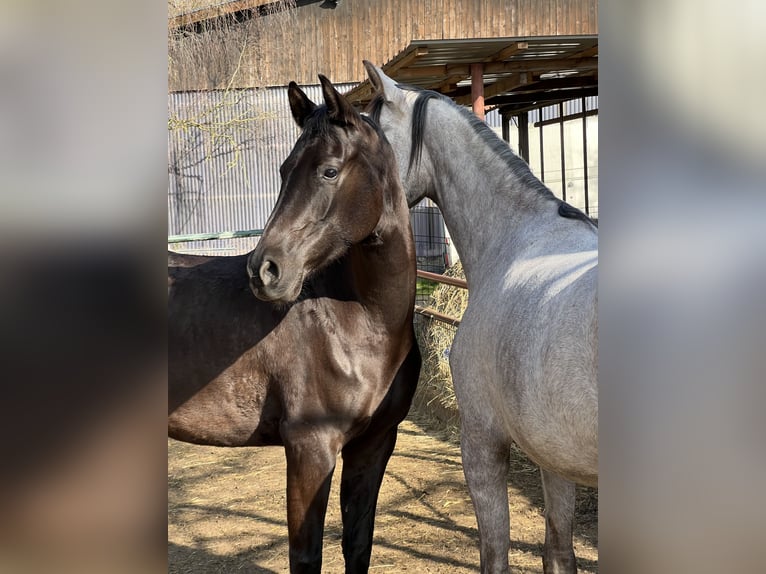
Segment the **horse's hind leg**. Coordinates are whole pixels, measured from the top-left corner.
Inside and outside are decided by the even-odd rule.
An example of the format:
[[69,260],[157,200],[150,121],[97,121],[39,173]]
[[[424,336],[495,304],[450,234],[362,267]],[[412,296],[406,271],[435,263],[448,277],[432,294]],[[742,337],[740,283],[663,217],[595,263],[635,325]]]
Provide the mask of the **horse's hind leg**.
[[543,569],[545,574],[575,574],[577,570],[572,539],[576,490],[575,484],[554,473],[541,469],[545,506],[546,531],[543,558]]
[[287,506],[290,570],[291,574],[319,574],[321,570],[323,529],[330,488],[338,450],[339,437],[329,437],[327,432],[308,425],[301,427],[282,431],[287,461]]
[[475,432],[465,424],[465,415],[461,412],[463,421],[461,435],[461,450],[464,472],[476,515],[479,530],[481,574],[504,574],[509,572],[508,553],[510,548],[507,479],[509,464],[509,445],[496,434],[485,432]]
[[343,537],[342,544],[347,574],[362,574],[368,572],[372,547],[375,514],[378,495],[386,466],[395,446],[397,434],[397,426],[373,438],[361,437],[362,441],[349,443],[343,450],[343,466],[341,484],[341,505],[343,525]]

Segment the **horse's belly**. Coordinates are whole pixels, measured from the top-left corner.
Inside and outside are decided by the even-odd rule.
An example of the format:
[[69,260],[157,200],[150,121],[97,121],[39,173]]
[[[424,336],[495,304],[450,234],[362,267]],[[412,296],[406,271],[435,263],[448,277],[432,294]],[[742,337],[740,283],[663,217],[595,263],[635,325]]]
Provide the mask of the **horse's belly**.
[[551,412],[541,413],[539,404],[533,404],[515,420],[510,423],[510,434],[519,447],[538,465],[580,484],[595,486],[598,479],[598,452],[597,419],[596,413],[591,409],[578,412]]
[[[471,425],[481,432],[492,433],[514,441],[536,464],[581,484],[596,485],[598,469],[598,408],[595,364],[581,352],[569,353],[566,349],[553,354],[545,354],[543,345],[530,344],[531,330],[522,329],[518,321],[510,323],[527,338],[523,341],[509,337],[504,340],[488,337],[487,333],[504,333],[500,326],[493,330],[489,321],[475,322],[475,315],[461,324],[450,358],[455,388],[461,412],[471,412],[473,418],[462,416],[464,426]],[[548,348],[562,348],[552,344]]]
[[505,360],[495,365],[496,369],[492,377],[498,393],[504,399],[495,401],[510,436],[529,457],[540,466],[579,483],[591,485],[596,483],[598,471],[598,406],[596,372],[583,363],[580,356],[558,357],[549,364],[539,356],[510,358],[501,354]]

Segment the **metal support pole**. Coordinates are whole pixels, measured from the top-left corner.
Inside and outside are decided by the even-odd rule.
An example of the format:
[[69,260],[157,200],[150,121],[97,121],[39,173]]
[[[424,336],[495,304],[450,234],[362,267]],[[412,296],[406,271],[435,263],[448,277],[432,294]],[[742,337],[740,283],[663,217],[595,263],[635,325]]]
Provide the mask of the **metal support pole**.
[[559,114],[560,136],[560,147],[561,169],[562,195],[562,200],[566,202],[566,170],[565,153],[564,120],[563,122],[564,113],[563,102],[559,102]]
[[530,154],[529,145],[528,118],[528,112],[525,111],[518,115],[519,143],[519,153],[524,160],[529,164],[529,158]]
[[588,182],[588,165],[587,142],[587,126],[586,103],[584,96],[581,100],[582,112],[582,131],[583,143],[584,189],[584,207],[586,215],[590,216],[589,207]]
[[539,113],[539,120],[538,124],[539,128],[539,137],[540,159],[540,178],[543,183],[545,181],[544,172],[544,152],[543,129],[543,109],[542,107],[538,109]]

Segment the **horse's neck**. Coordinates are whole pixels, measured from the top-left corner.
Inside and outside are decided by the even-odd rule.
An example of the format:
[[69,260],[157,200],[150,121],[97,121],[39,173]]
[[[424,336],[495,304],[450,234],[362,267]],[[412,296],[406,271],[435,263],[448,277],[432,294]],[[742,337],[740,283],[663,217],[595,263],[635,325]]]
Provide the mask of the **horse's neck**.
[[[464,118],[440,103],[438,115],[434,114],[430,122],[432,126],[438,121],[441,128],[438,133],[427,128],[425,142],[430,157],[432,172],[429,176],[434,185],[430,196],[440,208],[461,261],[469,284],[482,273],[478,268],[482,259],[498,246],[497,241],[502,240],[506,246],[538,220],[541,222],[555,212],[549,199],[520,179],[504,158],[498,155]],[[450,130],[450,137],[440,137],[446,129]]]
[[402,217],[409,218],[405,207],[403,212],[396,217],[390,216],[371,238],[351,248],[350,261],[356,293],[368,311],[380,317],[383,322],[395,327],[408,321],[414,302],[415,277],[414,248],[408,218],[404,223]]

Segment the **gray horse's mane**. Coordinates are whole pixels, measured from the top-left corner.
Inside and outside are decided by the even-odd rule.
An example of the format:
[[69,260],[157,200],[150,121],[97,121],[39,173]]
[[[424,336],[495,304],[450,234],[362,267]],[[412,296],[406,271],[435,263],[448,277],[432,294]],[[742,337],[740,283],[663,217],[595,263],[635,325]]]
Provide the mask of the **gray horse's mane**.
[[[527,163],[513,152],[506,142],[499,138],[486,123],[465,108],[454,103],[454,101],[440,93],[402,84],[396,84],[400,89],[418,93],[413,110],[411,131],[412,135],[408,172],[421,160],[425,134],[425,127],[429,100],[440,100],[453,107],[469,124],[491,150],[502,159],[516,180],[528,188],[534,190],[544,198],[555,202],[558,206],[559,215],[566,218],[579,219],[596,226],[597,223],[580,210],[555,197],[552,191],[537,178],[532,173]],[[367,113],[378,124],[384,100],[382,94],[377,94],[368,106]]]

